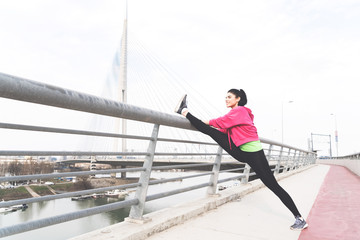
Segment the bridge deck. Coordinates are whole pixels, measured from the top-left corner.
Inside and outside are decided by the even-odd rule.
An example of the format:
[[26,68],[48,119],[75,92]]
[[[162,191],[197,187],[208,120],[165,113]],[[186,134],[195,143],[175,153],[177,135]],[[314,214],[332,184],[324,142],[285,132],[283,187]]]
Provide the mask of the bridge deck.
[[[360,187],[360,178],[345,168],[337,166],[317,165],[299,173],[283,179],[279,182],[294,199],[300,211],[309,223],[309,227],[301,232],[288,229],[294,220],[291,213],[287,210],[276,196],[265,187],[255,191],[261,184],[257,179],[247,186],[235,187],[222,191],[221,196],[203,200],[195,201],[191,204],[186,204],[147,215],[153,220],[141,225],[127,222],[117,224],[110,227],[77,237],[74,239],[147,239],[151,240],[170,239],[185,239],[190,240],[199,239],[224,239],[228,240],[237,239],[251,240],[260,239],[282,239],[286,240],[297,239],[327,240],[334,239],[357,239],[360,234]],[[205,209],[202,213],[199,205]],[[136,230],[137,234],[131,233]]]

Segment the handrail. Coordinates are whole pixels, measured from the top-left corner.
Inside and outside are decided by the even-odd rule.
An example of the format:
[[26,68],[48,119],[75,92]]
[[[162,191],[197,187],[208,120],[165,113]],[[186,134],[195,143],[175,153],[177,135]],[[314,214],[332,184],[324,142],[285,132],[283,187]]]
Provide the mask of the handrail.
[[356,160],[360,159],[360,153],[352,153],[354,154],[344,155],[345,156],[332,157],[332,159],[356,159]]
[[[215,142],[203,142],[191,140],[158,138],[159,129],[161,125],[190,130],[195,130],[185,118],[172,114],[164,113],[114,101],[75,91],[0,73],[0,97],[61,108],[132,120],[154,124],[152,136],[140,136],[80,130],[57,128],[6,123],[0,123],[0,128],[15,130],[45,132],[103,137],[135,139],[149,142],[148,150],[144,152],[111,152],[77,151],[44,151],[0,150],[0,156],[119,156],[144,156],[143,167],[63,173],[40,174],[0,177],[0,183],[4,182],[52,178],[57,177],[86,176],[98,174],[140,172],[139,182],[131,184],[92,189],[46,196],[0,202],[0,207],[7,207],[22,203],[31,203],[88,194],[103,192],[116,189],[137,188],[134,198],[119,203],[109,204],[76,212],[6,227],[0,229],[0,237],[8,236],[19,233],[102,212],[131,206],[130,219],[142,219],[145,202],[156,199],[200,188],[208,187],[207,194],[214,195],[217,190],[217,184],[237,179],[247,182],[250,176],[257,175],[250,172],[249,166],[241,167],[225,170],[220,167],[234,162],[220,163],[225,154],[219,146],[217,152],[211,153],[187,152],[183,153],[165,152],[156,152],[156,143],[160,141],[190,144],[210,145],[217,146]],[[302,166],[314,163],[316,155],[311,152],[267,139],[261,138],[261,142],[268,145],[267,154],[269,161],[277,161],[273,170],[275,174],[292,170]],[[191,186],[148,196],[147,190],[150,185],[196,177],[210,175],[209,181]],[[168,166],[153,166],[154,156],[212,156],[216,158],[214,162],[188,164],[180,164]],[[152,170],[180,169],[213,166],[213,170],[187,176],[156,180],[149,179]],[[234,171],[241,172],[235,176],[218,180],[219,174]],[[92,162],[91,158],[83,161]]]
[[101,98],[96,96],[62,88],[47,84],[33,81],[22,78],[0,73],[0,97],[27,102],[68,109],[114,117],[162,125],[186,129],[195,130],[187,120],[178,116],[144,108],[107,99]]
[[[18,130],[34,131],[47,132],[55,133],[70,134],[80,135],[95,136],[107,137],[118,138],[134,139],[141,140],[151,140],[151,137],[143,136],[122,134],[118,134],[103,132],[77,130],[58,128],[43,127],[28,125],[17,124],[5,123],[1,123],[0,121],[0,128]],[[174,142],[183,143],[189,143],[209,145],[217,145],[216,143],[204,142],[194,141],[175,139],[162,138],[158,138],[158,141]]]
[[129,169],[117,169],[103,170],[91,171],[71,172],[60,173],[40,174],[26,175],[14,176],[0,177],[0,182],[15,181],[27,180],[31,180],[51,178],[63,177],[84,176],[96,174],[109,174],[113,173],[130,172],[144,171],[146,169],[144,168],[131,168]]

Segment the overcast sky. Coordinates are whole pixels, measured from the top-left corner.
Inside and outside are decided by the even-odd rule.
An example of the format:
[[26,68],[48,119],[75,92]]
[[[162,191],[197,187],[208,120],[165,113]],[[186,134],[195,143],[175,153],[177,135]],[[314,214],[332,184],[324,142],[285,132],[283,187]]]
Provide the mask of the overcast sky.
[[[360,152],[359,103],[358,89],[360,76],[360,0],[303,0],[299,1],[279,0],[254,0],[250,1],[234,0],[175,0],[128,0],[128,13],[129,42],[138,40],[175,72],[201,92],[208,104],[225,113],[224,96],[229,88],[242,88],[247,92],[249,100],[248,107],[252,109],[255,116],[255,122],[261,137],[281,141],[283,129],[285,143],[306,149],[311,134],[331,134],[334,143],[335,121],[339,134],[339,155]],[[0,0],[0,72],[92,94],[99,95],[109,72],[114,55],[120,43],[125,9],[125,1],[113,0],[75,0],[70,1],[20,0]],[[35,121],[36,117],[44,113],[30,111],[28,107],[0,98],[1,115],[0,122],[11,122],[37,124],[45,123],[51,126],[57,126],[64,121],[47,112],[46,121]],[[285,121],[282,126],[282,112]]]

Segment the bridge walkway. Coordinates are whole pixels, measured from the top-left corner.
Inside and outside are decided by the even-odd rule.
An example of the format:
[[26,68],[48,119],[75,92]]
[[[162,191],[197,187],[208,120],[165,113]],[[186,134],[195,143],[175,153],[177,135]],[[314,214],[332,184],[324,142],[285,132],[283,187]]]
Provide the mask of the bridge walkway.
[[[79,236],[73,239],[137,239],[160,240],[164,239],[179,240],[200,240],[205,239],[209,240],[222,239],[231,240],[235,239],[250,240],[263,240],[267,239],[286,240],[298,239],[303,240],[336,240],[340,239],[351,240],[359,239],[360,231],[360,178],[344,167],[323,165],[316,165],[306,170],[288,176],[278,181],[289,193],[293,198],[302,214],[306,218],[309,225],[308,229],[301,231],[293,231],[288,228],[294,221],[292,214],[268,188],[253,187],[262,184],[257,180],[253,181],[251,191],[243,186],[230,188],[220,192],[222,196],[216,197],[211,200],[203,200],[195,201],[191,204],[178,206],[154,213],[148,214],[152,221],[140,225],[127,222],[117,224],[101,230]],[[200,203],[208,209],[201,213],[189,214]],[[225,204],[214,203],[220,199],[231,196],[234,198]],[[233,194],[240,191],[244,193],[239,195]],[[182,220],[175,223],[174,218]],[[211,204],[218,205],[212,208]],[[133,235],[132,231],[138,232]]]

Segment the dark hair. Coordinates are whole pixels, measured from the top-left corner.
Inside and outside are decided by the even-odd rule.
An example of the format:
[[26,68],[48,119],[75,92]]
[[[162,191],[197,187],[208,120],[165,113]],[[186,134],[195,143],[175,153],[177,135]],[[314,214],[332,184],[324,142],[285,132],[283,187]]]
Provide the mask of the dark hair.
[[247,97],[245,91],[241,89],[240,90],[238,89],[231,89],[227,92],[229,93],[229,92],[233,94],[237,97],[240,97],[240,101],[238,102],[238,106],[245,106],[247,103]]

